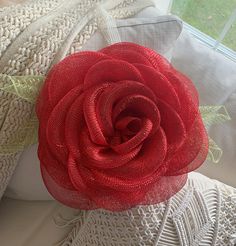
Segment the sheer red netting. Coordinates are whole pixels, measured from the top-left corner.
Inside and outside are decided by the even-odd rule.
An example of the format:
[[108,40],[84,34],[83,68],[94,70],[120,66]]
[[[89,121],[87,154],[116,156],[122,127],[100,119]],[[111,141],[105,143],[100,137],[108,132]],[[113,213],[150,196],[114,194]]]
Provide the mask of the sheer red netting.
[[36,109],[40,124],[39,131],[39,146],[38,153],[41,164],[41,171],[46,186],[55,199],[71,207],[82,209],[91,209],[102,208],[114,211],[119,211],[143,204],[155,204],[163,201],[171,197],[183,187],[187,178],[187,173],[199,167],[206,158],[208,151],[208,137],[199,112],[198,93],[190,80],[171,66],[166,59],[152,50],[132,43],[118,43],[107,47],[97,52],[82,52],[69,56],[53,67],[48,76],[39,97]]

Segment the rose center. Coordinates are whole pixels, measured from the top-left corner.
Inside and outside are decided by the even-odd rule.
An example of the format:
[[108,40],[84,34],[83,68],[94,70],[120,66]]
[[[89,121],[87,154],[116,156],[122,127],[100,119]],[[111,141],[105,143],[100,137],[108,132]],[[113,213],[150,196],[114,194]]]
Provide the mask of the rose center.
[[115,125],[115,129],[119,131],[120,132],[122,136],[131,136],[135,135],[140,131],[142,124],[142,120],[136,117],[128,116],[117,121]]
[[136,133],[140,130],[141,126],[139,121],[134,121],[130,122],[127,126],[127,130],[128,130],[133,133]]

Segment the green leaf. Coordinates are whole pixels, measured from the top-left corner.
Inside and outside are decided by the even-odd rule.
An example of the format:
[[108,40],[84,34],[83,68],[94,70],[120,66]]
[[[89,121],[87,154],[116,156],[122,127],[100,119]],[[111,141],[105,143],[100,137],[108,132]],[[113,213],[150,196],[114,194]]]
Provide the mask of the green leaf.
[[225,107],[226,106],[219,105],[221,106],[200,106],[199,108],[204,124],[206,127],[207,128],[214,124],[218,124],[223,123],[226,121],[230,120],[230,117]]
[[222,156],[223,152],[221,148],[219,148],[219,147],[210,137],[209,140],[209,146],[207,159],[213,162],[214,163],[218,163],[220,160]]
[[34,103],[37,97],[41,87],[44,81],[44,77],[42,76],[11,76],[0,74],[0,90],[7,92],[11,94],[17,95],[18,98],[21,98],[29,102]]

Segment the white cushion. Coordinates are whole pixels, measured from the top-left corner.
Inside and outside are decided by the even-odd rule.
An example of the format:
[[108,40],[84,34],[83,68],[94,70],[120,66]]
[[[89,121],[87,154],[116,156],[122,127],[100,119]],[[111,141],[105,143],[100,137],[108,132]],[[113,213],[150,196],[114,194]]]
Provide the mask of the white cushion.
[[[177,18],[169,15],[163,16],[159,16],[158,10],[152,7],[151,7],[144,10],[137,15],[136,18],[132,18],[123,20],[118,20],[117,23],[118,28],[122,41],[128,41],[138,43],[153,49],[171,59],[171,51],[174,44],[181,32],[182,28],[182,22]],[[37,144],[26,149],[21,156],[17,167],[5,194],[6,196],[17,199],[34,200],[46,200],[53,199],[46,189],[41,178],[39,161],[37,155]],[[83,47],[84,50],[97,50],[107,45],[101,33],[97,32]]]
[[223,55],[205,46],[185,31],[183,31],[173,50],[172,62],[174,66],[192,79],[198,89],[201,105],[225,105],[232,120],[227,122],[226,123],[212,126],[209,130],[209,136],[223,149],[223,155],[220,162],[217,165],[207,161],[198,171],[212,178],[214,178],[232,186],[236,187],[236,63],[230,60]]

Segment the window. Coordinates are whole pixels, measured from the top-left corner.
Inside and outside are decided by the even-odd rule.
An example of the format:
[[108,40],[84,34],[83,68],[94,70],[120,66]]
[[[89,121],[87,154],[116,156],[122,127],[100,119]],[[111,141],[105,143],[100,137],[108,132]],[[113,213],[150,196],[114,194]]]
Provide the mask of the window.
[[180,17],[185,23],[184,24],[185,28],[189,30],[195,37],[199,39],[203,42],[232,59],[232,60],[236,61],[236,0],[173,0],[171,3],[171,13],[176,15]]

